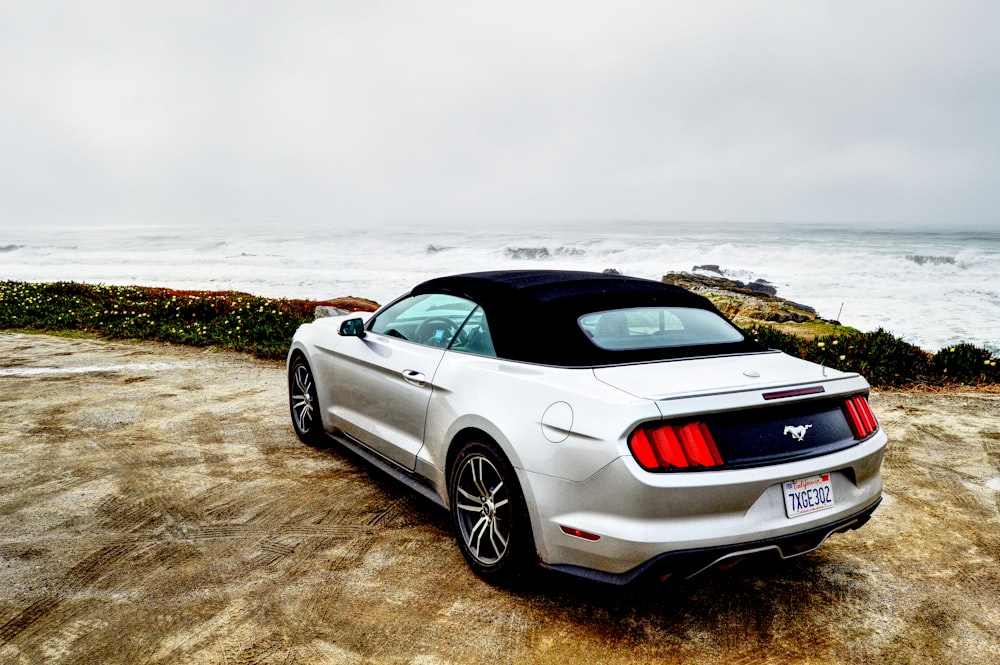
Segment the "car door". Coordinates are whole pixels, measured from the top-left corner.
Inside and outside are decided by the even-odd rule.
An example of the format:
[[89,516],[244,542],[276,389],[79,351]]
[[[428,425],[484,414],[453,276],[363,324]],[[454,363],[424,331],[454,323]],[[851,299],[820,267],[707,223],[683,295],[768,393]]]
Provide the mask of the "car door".
[[433,379],[444,352],[476,304],[467,300],[446,294],[422,294],[403,298],[380,312],[367,323],[365,336],[345,339],[335,347],[334,380],[336,384],[333,411],[336,426],[365,445],[408,469],[414,469],[417,452],[422,447],[427,407],[434,387]]

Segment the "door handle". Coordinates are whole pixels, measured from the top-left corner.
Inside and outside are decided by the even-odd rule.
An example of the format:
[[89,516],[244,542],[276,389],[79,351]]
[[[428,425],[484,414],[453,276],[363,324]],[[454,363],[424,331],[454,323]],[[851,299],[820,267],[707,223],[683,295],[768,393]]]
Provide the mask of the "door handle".
[[423,373],[413,370],[403,370],[402,373],[404,379],[409,383],[418,386],[423,386],[426,382],[426,378]]

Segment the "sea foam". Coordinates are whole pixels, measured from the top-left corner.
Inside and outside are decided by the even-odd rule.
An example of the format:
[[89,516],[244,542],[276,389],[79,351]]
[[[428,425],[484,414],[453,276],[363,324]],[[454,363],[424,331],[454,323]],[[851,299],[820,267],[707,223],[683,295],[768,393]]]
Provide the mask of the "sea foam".
[[931,352],[964,341],[1000,350],[1000,234],[899,231],[802,225],[690,225],[636,223],[607,225],[568,225],[538,229],[526,227],[501,229],[416,227],[329,229],[274,225],[242,229],[191,227],[26,228],[0,231],[0,279],[28,281],[67,281],[173,287],[182,289],[237,290],[264,296],[319,299],[352,294],[385,303],[419,281],[444,274],[483,270],[541,268],[603,271],[612,267],[623,274],[655,279],[670,271],[691,271],[696,265],[715,264],[723,275],[746,282],[763,279],[777,287],[779,296],[812,306],[823,316],[866,331],[882,327]]

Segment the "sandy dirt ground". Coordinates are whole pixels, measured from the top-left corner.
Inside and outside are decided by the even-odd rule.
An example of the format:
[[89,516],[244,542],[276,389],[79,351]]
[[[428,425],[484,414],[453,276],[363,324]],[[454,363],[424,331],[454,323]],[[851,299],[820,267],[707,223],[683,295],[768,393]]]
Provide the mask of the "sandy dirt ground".
[[834,537],[820,550],[787,562],[757,561],[671,585],[650,585],[622,591],[548,575],[515,592],[489,587],[468,571],[452,539],[446,514],[338,449],[312,449],[298,442],[288,422],[283,365],[232,354],[172,347],[3,333],[0,344],[0,663],[683,663],[998,663],[1000,653],[1000,394],[874,394],[872,403],[891,439],[884,468],[886,499],[866,528]]

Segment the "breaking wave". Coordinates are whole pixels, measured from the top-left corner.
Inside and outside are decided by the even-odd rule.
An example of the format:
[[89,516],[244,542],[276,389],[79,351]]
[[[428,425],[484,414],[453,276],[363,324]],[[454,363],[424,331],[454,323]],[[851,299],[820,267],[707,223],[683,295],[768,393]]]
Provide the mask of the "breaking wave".
[[269,297],[323,299],[352,294],[386,303],[423,280],[455,273],[505,269],[617,270],[622,274],[658,280],[668,271],[704,271],[748,284],[764,279],[782,297],[814,307],[823,316],[863,330],[886,329],[930,351],[961,340],[994,348],[1000,346],[996,323],[1000,318],[1000,234],[890,232],[802,225],[722,225],[697,228],[686,225],[626,223],[612,225],[488,230],[451,228],[370,232],[369,228],[291,229],[278,224],[235,234],[232,229],[187,226],[92,228],[88,227],[3,229],[0,235],[0,280],[63,281],[243,291]]
[[514,260],[544,260],[554,258],[577,257],[585,255],[586,251],[573,247],[560,246],[551,251],[546,247],[506,247],[504,253],[507,258]]
[[917,255],[912,254],[904,256],[905,259],[919,265],[955,265],[956,261],[955,257],[947,256],[939,256]]

